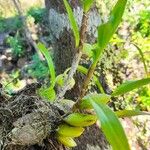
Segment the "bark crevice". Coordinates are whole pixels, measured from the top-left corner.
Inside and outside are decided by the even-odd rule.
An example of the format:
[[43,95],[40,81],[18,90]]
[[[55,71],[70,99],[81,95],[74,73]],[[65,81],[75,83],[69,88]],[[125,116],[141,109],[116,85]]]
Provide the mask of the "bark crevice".
[[43,141],[44,139],[46,140],[49,136],[53,135],[51,138],[52,140],[56,138],[54,138],[54,133],[58,126],[62,121],[62,119],[61,115],[63,115],[63,114],[62,110],[59,110],[57,106],[51,104],[45,100],[43,100],[37,96],[35,95],[37,94],[32,92],[37,90],[37,86],[33,84],[28,87],[28,86],[23,90],[10,99],[5,103],[0,108],[0,146],[1,149],[6,149],[6,150],[16,146],[19,146],[23,148],[27,146],[31,146],[37,144],[46,146]]

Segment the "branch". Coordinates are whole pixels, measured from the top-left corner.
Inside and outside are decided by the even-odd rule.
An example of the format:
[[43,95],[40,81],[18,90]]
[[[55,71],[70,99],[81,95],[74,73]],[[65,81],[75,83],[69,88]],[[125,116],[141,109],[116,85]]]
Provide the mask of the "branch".
[[14,4],[14,5],[16,8],[20,17],[24,27],[24,31],[25,35],[29,42],[34,48],[39,56],[40,59],[43,60],[44,60],[43,56],[42,55],[38,49],[37,46],[32,37],[29,29],[26,23],[26,20],[23,16],[23,12],[21,8],[21,4],[19,7],[19,0],[12,0]]
[[88,20],[88,13],[84,13],[83,11],[83,16],[81,25],[80,34],[80,39],[79,48],[78,48],[75,56],[73,60],[71,68],[68,74],[68,75],[65,80],[64,85],[59,91],[57,95],[56,102],[60,101],[63,97],[65,95],[66,91],[70,90],[70,81],[73,77],[76,72],[78,66],[81,58],[82,54],[83,45],[86,39],[87,24]]

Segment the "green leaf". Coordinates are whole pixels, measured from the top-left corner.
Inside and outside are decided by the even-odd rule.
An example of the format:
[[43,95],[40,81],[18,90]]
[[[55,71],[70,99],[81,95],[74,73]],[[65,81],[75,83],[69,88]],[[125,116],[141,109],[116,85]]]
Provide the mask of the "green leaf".
[[50,87],[48,88],[41,88],[38,90],[38,94],[44,99],[46,99],[50,101],[54,101],[56,97],[56,95],[55,90]]
[[94,0],[82,0],[82,3],[84,12],[88,12],[89,10],[92,6],[94,2]]
[[116,114],[119,118],[128,117],[136,116],[141,115],[150,115],[150,113],[146,112],[144,112],[137,110],[121,110],[119,111],[114,112],[116,113]]
[[110,100],[111,96],[106,94],[90,94],[86,96],[82,99],[82,100],[80,104],[80,109],[93,109],[92,105],[91,104],[90,100],[91,98],[94,102],[99,103],[107,104]]
[[112,11],[110,15],[110,17],[108,21],[108,22],[103,24],[98,27],[98,41],[99,49],[97,49],[97,59],[99,58],[102,53],[104,49],[107,45],[115,32],[117,29],[121,21],[125,8],[127,1],[128,0],[118,0],[118,1]]
[[75,20],[75,18],[71,8],[68,2],[66,1],[68,0],[63,0],[65,7],[67,11],[69,20],[71,25],[71,27],[73,31],[76,43],[75,41],[76,45],[77,48],[79,45],[80,38],[78,26]]
[[53,88],[55,84],[55,77],[56,79],[55,74],[55,70],[54,66],[53,61],[47,49],[44,44],[40,43],[39,42],[37,46],[38,48],[38,49],[42,52],[45,57],[48,64],[50,74],[51,78],[51,87]]
[[62,87],[64,84],[64,74],[61,74],[57,76],[56,79],[56,83],[60,86]]
[[137,49],[138,50],[141,57],[141,59],[143,63],[145,71],[145,72],[148,78],[148,71],[145,58],[144,59],[144,55],[141,48],[138,46],[136,45],[138,44],[132,43]]
[[119,87],[116,88],[112,94],[112,96],[116,96],[124,94],[133,90],[137,88],[139,88],[150,83],[150,78],[146,78],[144,79],[132,81],[127,81],[119,86]]
[[101,126],[102,130],[106,137],[108,141],[111,145],[113,149],[114,150],[130,150],[129,144],[128,143],[127,138],[124,131],[122,126],[116,115],[107,105],[103,104],[99,104],[95,103],[92,99],[90,100],[97,115],[97,116],[101,123]]

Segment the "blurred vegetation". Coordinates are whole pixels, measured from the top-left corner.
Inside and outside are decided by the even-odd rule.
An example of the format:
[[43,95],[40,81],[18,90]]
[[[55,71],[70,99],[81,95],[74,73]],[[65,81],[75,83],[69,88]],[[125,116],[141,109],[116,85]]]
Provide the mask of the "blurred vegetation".
[[49,73],[48,68],[46,64],[46,62],[42,62],[39,58],[40,57],[36,54],[32,56],[32,64],[27,68],[28,72],[29,75],[34,78],[41,78],[46,77]]
[[[13,7],[14,5],[12,1],[13,0],[0,0],[0,14],[3,15],[1,16],[6,18],[15,16],[17,13],[15,9],[15,7]],[[29,0],[31,1],[26,0],[22,0],[20,1],[23,11],[26,13],[29,8],[32,7],[44,7],[44,0]]]
[[5,91],[6,92],[10,95],[14,94],[15,93],[20,89],[24,87],[24,85],[22,81],[20,79],[20,71],[18,70],[13,70],[15,71],[11,71],[13,72],[7,76],[7,77],[3,79],[2,83]]
[[19,35],[18,36],[18,32],[13,38],[13,36],[9,36],[7,39],[7,43],[9,44],[12,51],[13,56],[15,57],[19,57],[23,56],[24,52],[23,45],[22,47],[23,44]]
[[140,12],[139,17],[139,21],[136,27],[136,31],[142,33],[140,34],[144,37],[149,37],[150,35],[150,10],[144,10]]
[[7,18],[5,19],[4,17],[0,17],[0,33],[5,32],[13,31],[14,30],[15,31],[21,28],[22,27],[22,23],[19,17],[16,15],[15,17],[11,18]]
[[46,16],[46,9],[38,7],[32,7],[27,11],[27,15],[30,16],[32,16],[35,20],[35,24],[42,22],[44,19],[45,14]]

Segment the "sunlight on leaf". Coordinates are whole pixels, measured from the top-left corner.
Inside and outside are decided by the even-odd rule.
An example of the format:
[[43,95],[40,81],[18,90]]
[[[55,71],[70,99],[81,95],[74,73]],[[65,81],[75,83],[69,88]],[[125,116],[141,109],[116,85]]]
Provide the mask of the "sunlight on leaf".
[[116,96],[124,94],[133,90],[137,88],[139,88],[145,85],[150,84],[150,78],[146,78],[144,79],[131,81],[127,81],[116,88],[112,94],[112,96]]
[[102,104],[99,104],[95,103],[91,98],[90,101],[96,113],[99,120],[100,120],[101,124],[102,131],[103,131],[107,139],[111,145],[113,149],[114,150],[130,150],[130,149],[127,138],[124,131],[122,126],[118,118],[114,112],[106,105],[101,103]]
[[125,8],[127,1],[128,0],[118,0],[118,1],[111,13],[108,22],[103,24],[98,27],[98,40],[99,48],[97,50],[97,55],[96,53],[97,57],[96,56],[97,60],[101,55],[103,51],[106,47],[113,35],[117,29],[121,21]]
[[78,26],[75,20],[75,18],[71,8],[68,2],[66,1],[68,0],[63,0],[65,7],[67,11],[69,20],[71,25],[71,27],[73,31],[76,43],[76,47],[80,46],[79,45],[80,38]]
[[116,113],[116,114],[119,118],[128,117],[136,116],[141,115],[150,115],[150,113],[146,112],[144,112],[137,110],[121,110],[119,111],[114,112]]

